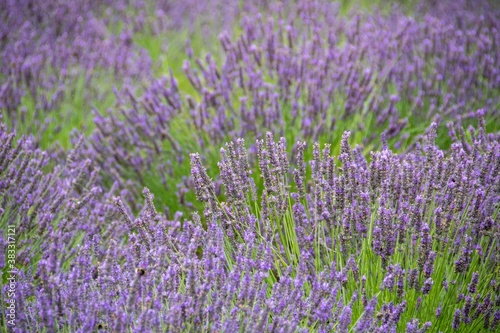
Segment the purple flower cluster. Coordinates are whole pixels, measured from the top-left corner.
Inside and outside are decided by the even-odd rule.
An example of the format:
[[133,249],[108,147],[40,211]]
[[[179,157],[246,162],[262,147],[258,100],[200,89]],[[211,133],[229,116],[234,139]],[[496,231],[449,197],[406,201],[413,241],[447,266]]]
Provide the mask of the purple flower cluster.
[[[40,252],[52,247],[55,252],[62,251],[76,236],[86,233],[95,233],[105,229],[109,217],[115,210],[114,206],[107,203],[113,190],[106,195],[100,185],[99,171],[90,159],[84,157],[80,152],[85,139],[80,137],[74,139],[75,150],[69,152],[65,160],[59,164],[45,152],[37,148],[32,136],[15,140],[15,133],[8,133],[5,124],[0,123],[0,186],[1,220],[16,226],[17,232],[25,237],[16,245],[21,250],[17,259],[24,265],[38,261],[32,247],[40,246]],[[68,252],[61,257],[63,262],[72,253]],[[41,243],[33,243],[35,239],[39,239]]]
[[[91,108],[92,102],[103,100],[111,93],[111,85],[107,92],[98,87],[104,77],[114,77],[117,85],[125,79],[130,80],[149,77],[151,70],[151,61],[147,53],[132,43],[132,32],[125,29],[118,34],[113,33],[113,28],[118,23],[109,20],[125,10],[123,1],[109,1],[109,6],[101,6],[91,1],[60,1],[50,0],[43,3],[31,0],[7,0],[2,2],[0,13],[0,56],[2,60],[0,67],[0,107],[7,117],[3,120],[18,128],[27,127],[29,133],[37,133],[38,140],[50,126],[55,132],[62,131],[55,118],[65,99],[77,96],[81,91],[74,91],[81,88],[83,107]],[[74,110],[88,114],[90,110]]]
[[[222,26],[228,28],[242,12],[256,12],[259,7],[251,2],[240,6],[237,1],[231,1],[229,5],[221,6],[218,0],[206,1],[185,1],[174,3],[166,3],[162,1],[148,1],[110,0],[103,3],[91,1],[64,1],[50,0],[43,3],[32,0],[5,0],[0,5],[0,56],[2,60],[0,67],[0,108],[8,117],[3,120],[16,127],[26,127],[28,133],[38,133],[37,141],[46,133],[53,134],[62,131],[54,114],[69,111],[61,108],[80,107],[85,109],[76,111],[91,116],[90,110],[97,105],[108,106],[113,98],[113,88],[128,84],[151,81],[155,74],[152,58],[148,51],[137,42],[136,37],[146,33],[156,36],[174,31],[181,28],[193,31],[200,25],[207,25],[213,17],[223,18]],[[72,99],[78,99],[79,103],[63,103]],[[211,25],[214,31],[220,30],[216,23]],[[213,34],[212,29],[206,29],[205,35]]]
[[[497,331],[500,327],[500,203],[500,136],[497,127],[500,80],[500,11],[485,0],[471,9],[468,1],[430,3],[423,0],[411,18],[395,8],[388,13],[341,12],[340,6],[325,0],[271,1],[261,5],[250,1],[191,0],[180,2],[109,0],[105,2],[6,0],[0,8],[0,226],[13,225],[16,231],[16,332],[400,332]],[[157,37],[181,28],[193,31],[213,16],[222,15],[220,41],[221,54],[197,56],[188,40],[182,75],[157,76],[151,57],[136,41],[146,31]],[[80,81],[84,84],[86,108],[113,90],[117,104],[108,110],[94,109],[94,130],[90,137],[71,131],[71,150],[41,149],[41,134],[49,128],[61,130],[54,118]],[[6,261],[0,256],[0,272],[6,272]],[[15,129],[36,135],[18,137]],[[8,291],[2,279],[2,301]],[[113,78],[104,89],[98,82]],[[365,147],[351,145],[352,137]],[[445,121],[449,133],[441,134]],[[0,247],[7,243],[2,233]]]
[[[144,178],[144,169],[153,179],[177,172],[172,165],[185,165],[188,152],[199,151],[203,156],[211,154],[210,148],[236,137],[259,140],[268,131],[297,140],[339,142],[338,134],[351,122],[355,124],[351,130],[364,134],[364,144],[371,147],[383,128],[385,140],[391,140],[395,147],[404,147],[416,137],[407,132],[407,128],[445,119],[468,119],[470,109],[484,108],[487,117],[495,117],[498,98],[496,94],[500,86],[498,12],[482,3],[472,15],[467,9],[465,2],[444,14],[446,8],[419,14],[414,18],[406,16],[395,10],[390,15],[353,13],[346,17],[340,14],[337,5],[322,1],[300,1],[294,5],[272,6],[268,11],[245,15],[240,22],[241,35],[233,36],[224,31],[220,36],[220,45],[224,53],[222,63],[210,54],[197,59],[188,43],[183,76],[170,75],[153,81],[143,89],[128,88],[117,97],[122,112],[97,113],[95,119],[97,129],[92,140],[96,155],[103,168],[115,171],[112,178],[121,182],[129,177],[138,178],[142,185],[152,186],[152,182]],[[167,192],[185,184],[173,184],[163,179]],[[178,191],[180,198],[184,192]]]
[[[155,332],[159,327],[170,332],[208,331],[292,332],[313,330],[319,332],[378,332],[405,329],[410,332],[424,332],[431,327],[440,330],[458,329],[472,324],[495,330],[498,326],[498,282],[490,278],[498,263],[498,204],[500,196],[500,150],[498,137],[485,135],[484,128],[471,133],[473,143],[455,141],[450,152],[441,151],[434,143],[435,123],[417,151],[398,156],[386,148],[373,153],[369,163],[358,149],[349,147],[349,131],[343,134],[339,157],[330,156],[330,146],[314,145],[309,177],[303,156],[305,144],[298,142],[297,170],[291,170],[284,139],[275,142],[271,133],[258,143],[257,161],[264,186],[263,192],[255,191],[244,141],[229,142],[221,152],[220,168],[227,199],[224,203],[215,196],[214,185],[198,154],[191,155],[192,173],[198,199],[205,204],[204,215],[194,214],[191,219],[168,220],[156,211],[151,191],[143,189],[144,202],[136,218],[122,200],[94,185],[97,175],[90,161],[83,159],[86,142],[81,138],[75,141],[75,150],[69,153],[64,164],[54,167],[52,172],[41,178],[40,173],[48,158],[27,138],[13,144],[13,135],[2,128],[1,168],[2,220],[17,223],[25,236],[19,243],[26,255],[25,268],[20,270],[16,302],[21,309],[16,328],[19,332],[40,330],[55,331],[65,329],[76,332],[133,330],[139,332]],[[434,303],[437,321],[424,323],[420,318]],[[42,236],[39,254],[31,250],[36,232]],[[439,296],[450,308],[432,300]]]

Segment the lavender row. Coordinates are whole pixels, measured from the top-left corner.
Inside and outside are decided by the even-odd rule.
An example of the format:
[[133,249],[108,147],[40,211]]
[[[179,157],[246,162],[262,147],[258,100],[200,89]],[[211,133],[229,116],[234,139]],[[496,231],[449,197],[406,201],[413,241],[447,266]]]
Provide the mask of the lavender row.
[[359,147],[350,148],[348,131],[343,134],[339,156],[330,156],[330,146],[313,145],[313,159],[307,162],[304,157],[305,143],[298,142],[294,159],[297,167],[291,167],[285,139],[275,142],[272,133],[257,142],[257,163],[264,191],[256,190],[245,141],[237,140],[222,148],[219,166],[227,200],[220,202],[198,154],[191,154],[191,170],[198,200],[206,205],[203,214],[180,220],[168,220],[156,211],[151,191],[144,189],[140,213],[135,218],[122,199],[93,185],[97,174],[83,154],[85,140],[75,141],[76,150],[67,157],[66,162],[43,178],[38,172],[45,163],[46,155],[33,147],[29,139],[13,145],[13,136],[2,127],[2,213],[0,221],[16,225],[22,232],[17,303],[21,311],[15,328],[19,331],[121,331],[153,332],[159,329],[174,332],[201,331],[316,332],[369,332],[405,330],[409,332],[441,331],[496,330],[500,321],[499,284],[494,275],[500,261],[498,238],[499,229],[500,161],[498,136],[485,133],[484,126],[468,132],[471,142],[449,126],[454,142],[450,151],[442,151],[434,144],[436,125],[432,124],[424,140],[413,153],[397,155],[386,147],[373,153],[369,163],[363,156]]
[[[188,42],[183,76],[170,75],[153,82],[143,91],[128,87],[118,96],[119,112],[112,110],[95,113],[96,130],[91,139],[97,159],[104,169],[113,171],[112,179],[122,183],[129,178],[139,179],[140,185],[153,186],[146,178],[169,178],[166,174],[176,174],[175,165],[185,166],[188,152],[199,151],[210,160],[214,154],[211,148],[235,137],[260,138],[269,130],[293,140],[340,142],[339,133],[348,127],[368,147],[375,146],[381,131],[395,148],[406,149],[433,119],[440,125],[442,120],[460,121],[471,116],[470,110],[484,108],[487,121],[498,118],[499,56],[498,12],[483,3],[470,13],[465,2],[455,6],[435,8],[435,14],[425,13],[412,18],[395,10],[388,15],[354,13],[346,17],[340,14],[338,5],[328,2],[298,2],[294,5],[273,7],[269,11],[245,16],[241,20],[237,34],[228,31],[220,35],[220,47],[223,52],[223,60],[209,54],[198,59]],[[186,187],[185,183],[175,184],[163,179],[163,186],[167,192]],[[179,190],[179,200],[183,201],[184,191]]]
[[[241,7],[237,1],[219,10],[218,1],[205,2],[195,1],[186,1],[178,3],[167,3],[160,1],[143,1],[111,0],[103,2],[81,1],[49,1],[42,4],[32,0],[12,1],[2,2],[0,14],[0,54],[2,61],[0,68],[0,107],[8,124],[29,133],[38,132],[37,141],[56,136],[62,130],[57,121],[72,122],[71,126],[92,127],[89,122],[92,107],[110,107],[113,101],[113,88],[120,88],[124,83],[140,85],[153,79],[156,68],[147,49],[140,46],[137,36],[154,37],[193,29],[214,17],[224,17],[224,25],[228,27],[243,10],[255,12],[259,6],[248,3]],[[219,29],[217,25],[213,25],[214,32]],[[190,26],[186,22],[199,22]],[[79,118],[69,112],[81,114]]]

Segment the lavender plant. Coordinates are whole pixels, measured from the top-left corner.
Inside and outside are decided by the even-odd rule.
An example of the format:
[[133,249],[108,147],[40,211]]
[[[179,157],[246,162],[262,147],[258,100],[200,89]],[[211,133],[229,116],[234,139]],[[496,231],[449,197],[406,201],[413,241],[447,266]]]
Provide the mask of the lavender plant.
[[[339,14],[339,6],[325,2],[299,2],[291,6],[278,6],[265,13],[250,14],[241,19],[239,33],[223,32],[220,36],[220,44],[225,56],[220,60],[209,54],[196,59],[189,42],[186,47],[187,58],[184,64],[184,76],[171,74],[152,83],[144,90],[126,89],[119,98],[120,112],[95,113],[96,130],[92,139],[97,158],[105,170],[113,170],[112,180],[134,178],[142,185],[154,188],[162,200],[177,208],[184,206],[186,182],[177,181],[178,176],[187,168],[188,152],[199,151],[207,161],[215,161],[216,152],[212,148],[236,136],[253,140],[262,138],[268,130],[280,134],[290,141],[307,140],[340,143],[340,133],[349,126],[357,143],[363,143],[367,151],[377,146],[377,139],[382,132],[390,145],[401,151],[412,145],[430,123],[461,119],[467,123],[470,109],[484,108],[487,126],[491,129],[498,116],[498,54],[497,13],[493,8],[483,16],[481,6],[472,14],[464,10],[465,4],[449,11],[447,16],[437,9],[434,17],[430,13],[413,18],[394,11],[390,15],[353,13],[346,17]],[[176,204],[169,194],[177,190],[180,205]],[[141,192],[139,185],[135,190],[137,198]],[[444,134],[447,130],[441,125],[438,130]],[[216,164],[211,162],[210,170],[216,169]]]
[[[0,320],[1,331],[28,332],[497,332],[500,328],[500,236],[500,137],[498,133],[499,44],[498,7],[486,0],[446,2],[420,1],[409,14],[396,7],[382,12],[375,8],[370,12],[326,1],[187,1],[179,2],[110,0],[103,3],[20,0],[0,3],[0,227],[16,226],[16,326],[8,324],[3,305],[8,296],[6,259],[0,256],[2,314]],[[220,30],[219,43],[206,46]],[[53,145],[54,140],[73,148],[68,150]],[[6,248],[6,238],[0,235],[0,247]],[[94,123],[87,121],[92,108]]]
[[205,331],[296,332],[374,332],[382,330],[416,332],[431,330],[468,332],[498,329],[498,285],[495,275],[499,265],[498,249],[500,180],[498,171],[500,161],[498,136],[485,134],[484,127],[474,131],[471,142],[455,140],[449,153],[435,146],[436,124],[432,124],[418,151],[397,155],[387,148],[374,152],[368,163],[359,147],[350,148],[348,131],[343,134],[339,156],[330,156],[330,146],[314,145],[308,168],[304,159],[305,143],[298,143],[296,168],[290,166],[285,140],[274,141],[272,134],[257,142],[257,158],[264,191],[256,191],[244,142],[240,139],[221,148],[220,170],[227,199],[221,203],[198,154],[191,154],[191,170],[198,200],[206,205],[202,215],[194,214],[191,219],[167,220],[156,211],[151,191],[143,189],[144,203],[138,216],[134,217],[122,199],[114,198],[117,213],[100,229],[90,225],[84,239],[64,264],[59,264],[57,250],[49,251],[30,275],[21,269],[22,282],[18,299],[26,314],[19,322],[18,330],[81,331],[155,331],[159,328],[171,332]]
[[[33,0],[9,1],[1,3],[0,44],[0,54],[3,60],[0,69],[0,107],[4,115],[4,121],[24,134],[37,134],[36,139],[47,149],[54,141],[68,148],[70,131],[75,127],[86,130],[88,135],[92,131],[91,109],[96,107],[104,111],[114,104],[113,89],[121,87],[125,83],[139,86],[153,78],[157,67],[152,61],[160,61],[158,54],[175,48],[174,34],[182,35],[184,30],[194,31],[195,27],[207,26],[211,14],[224,19],[224,26],[228,27],[242,9],[256,11],[254,4],[248,3],[241,7],[236,1],[219,9],[216,0],[211,3],[194,1],[173,4],[160,1],[142,1],[113,0],[100,3],[89,1],[72,2],[51,1],[41,4]],[[171,58],[178,56],[179,52],[168,52],[168,64],[175,65]],[[163,43],[165,34],[168,38],[169,48],[153,45]],[[206,33],[203,37],[211,34],[212,29],[204,29]],[[62,121],[69,126],[59,126]],[[186,21],[197,25],[185,25]]]
[[[51,1],[41,3],[31,0],[9,1],[1,3],[0,36],[0,106],[5,122],[22,134],[36,135],[36,139],[47,148],[53,141],[68,146],[71,130],[75,127],[88,130],[91,126],[91,106],[108,107],[112,105],[112,85],[108,83],[109,78],[114,78],[114,85],[120,86],[124,80],[139,80],[149,76],[151,64],[146,53],[131,42],[131,33],[126,30],[113,34],[113,25],[107,17],[119,11],[120,7],[127,6],[125,1],[110,1],[106,6],[90,1],[71,2]],[[61,126],[62,122],[68,126]]]
[[[106,203],[111,194],[103,192],[99,184],[99,173],[90,160],[83,157],[79,152],[84,142],[84,137],[75,138],[73,151],[69,152],[63,163],[55,165],[54,157],[39,149],[33,137],[23,137],[17,141],[15,132],[9,132],[5,124],[0,123],[0,225],[4,231],[9,226],[15,230],[15,247],[16,279],[25,275],[31,289],[35,290],[42,285],[45,280],[53,277],[41,276],[38,269],[39,265],[50,267],[51,275],[64,271],[74,255],[83,236],[87,233],[94,234],[105,228],[110,216],[115,210],[114,205]],[[31,297],[26,294],[16,294],[16,301],[20,322],[29,315],[29,309],[22,306]],[[12,268],[6,266],[5,258],[6,252],[2,252],[1,270],[2,274],[2,305],[7,298],[7,284],[5,279]],[[3,331],[8,329],[3,304],[1,326]],[[20,331],[33,331],[38,329],[21,325]],[[43,329],[51,331],[53,326],[49,325]]]

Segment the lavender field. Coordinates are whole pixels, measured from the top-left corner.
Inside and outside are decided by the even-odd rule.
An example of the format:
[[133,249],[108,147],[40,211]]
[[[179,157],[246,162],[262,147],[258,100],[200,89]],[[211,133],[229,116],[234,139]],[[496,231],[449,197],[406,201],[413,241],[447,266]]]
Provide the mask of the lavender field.
[[174,0],[0,0],[0,212],[1,332],[218,332],[347,333],[500,332],[500,3],[494,0],[357,0],[336,2],[327,0]]

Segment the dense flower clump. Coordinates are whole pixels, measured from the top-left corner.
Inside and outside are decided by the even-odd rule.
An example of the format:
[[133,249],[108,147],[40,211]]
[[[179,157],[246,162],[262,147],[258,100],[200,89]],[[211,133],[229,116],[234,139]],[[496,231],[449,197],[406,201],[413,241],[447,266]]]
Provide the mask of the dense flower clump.
[[[69,329],[73,331],[89,331],[98,328],[108,331],[121,331],[128,327],[141,332],[152,331],[161,324],[168,331],[253,331],[257,332],[346,331],[351,327],[358,332],[405,329],[411,332],[466,327],[497,328],[499,321],[499,284],[494,276],[500,262],[499,233],[500,161],[498,136],[487,136],[481,128],[473,137],[473,143],[455,141],[449,154],[435,147],[435,123],[418,152],[398,156],[386,148],[373,153],[369,164],[357,148],[352,149],[348,142],[349,132],[344,133],[339,157],[331,157],[329,146],[314,145],[309,178],[303,154],[306,144],[298,142],[296,168],[290,173],[285,139],[275,143],[271,135],[258,143],[258,162],[265,190],[258,192],[250,175],[244,140],[227,144],[222,150],[219,165],[227,200],[221,203],[214,192],[214,186],[197,154],[191,154],[192,174],[198,199],[206,204],[203,215],[184,220],[167,220],[156,211],[149,190],[144,189],[145,204],[135,219],[121,199],[94,198],[98,191],[80,189],[79,176],[69,177],[47,201],[48,212],[35,215],[31,222],[38,226],[24,232],[40,232],[51,239],[41,241],[45,248],[36,266],[20,273],[18,301],[23,310],[18,322],[20,331]],[[2,178],[4,193],[13,187],[11,198],[22,197],[24,179],[36,173],[42,153],[30,150],[28,142],[17,149],[3,149],[10,163],[21,167],[3,169],[2,174],[18,173]],[[17,198],[6,211],[30,217],[29,213],[20,213],[30,205],[18,204]],[[61,223],[41,229],[46,215],[60,216]],[[86,230],[82,242],[71,250],[67,248],[82,231]],[[41,199],[46,180],[42,178],[38,191],[29,191]],[[77,198],[60,195],[82,192]],[[31,226],[21,219],[19,228]],[[3,133],[2,137],[8,142],[11,135]],[[85,172],[85,161],[77,171]],[[56,166],[54,174],[65,173]],[[84,206],[86,222],[81,221]],[[75,163],[71,154],[67,163]]]
[[[61,1],[5,0],[0,6],[0,224],[0,248],[16,252],[0,257],[2,315],[0,329],[16,332],[405,332],[497,332],[500,328],[500,165],[499,93],[500,89],[500,8],[490,1],[421,1],[409,11],[399,7],[367,10],[322,0],[266,1],[159,1],[151,0]],[[6,304],[15,304],[15,319],[8,320]]]
[[[1,217],[2,221],[15,225],[18,232],[25,236],[17,245],[22,251],[18,254],[21,259],[21,263],[27,264],[37,259],[32,255],[37,255],[33,248],[41,245],[40,251],[46,250],[48,246],[55,246],[53,251],[62,251],[56,245],[55,240],[67,245],[78,233],[97,232],[106,225],[107,216],[116,209],[105,203],[110,194],[104,194],[99,182],[99,170],[95,168],[91,160],[83,157],[78,153],[84,141],[83,136],[75,140],[75,151],[69,152],[64,162],[54,166],[54,160],[45,152],[37,148],[32,137],[22,138],[14,145],[15,133],[9,133],[4,124],[0,122],[0,161],[0,181]],[[33,243],[33,239],[39,239],[38,243]],[[94,223],[86,223],[89,219]],[[48,238],[53,241],[47,243]],[[45,171],[50,168],[50,172]]]
[[[295,6],[279,6],[268,14],[256,13],[243,17],[239,27],[242,33],[235,37],[224,31],[219,37],[224,60],[219,61],[211,54],[197,58],[188,42],[183,76],[170,75],[153,82],[141,93],[130,87],[119,97],[121,112],[97,113],[95,120],[97,129],[93,136],[93,145],[98,159],[104,168],[115,171],[113,178],[121,183],[129,177],[139,179],[142,185],[152,186],[160,178],[167,192],[186,186],[184,182],[175,185],[160,175],[176,173],[175,165],[184,165],[189,151],[199,151],[213,159],[212,147],[236,137],[261,138],[267,130],[294,140],[340,142],[338,133],[349,127],[366,147],[373,145],[381,129],[395,147],[404,147],[413,142],[415,135],[409,133],[408,128],[420,127],[420,132],[434,120],[467,118],[471,109],[484,108],[490,116],[499,115],[495,108],[498,103],[500,48],[498,12],[492,11],[483,15],[472,14],[461,7],[447,14],[447,20],[441,19],[442,12],[437,9],[435,15],[426,14],[416,19],[395,11],[388,15],[354,13],[347,18],[341,15],[337,4],[322,1],[300,2]],[[178,190],[179,200],[183,200],[184,191]]]
[[51,0],[42,3],[30,0],[9,1],[2,2],[0,13],[0,56],[2,60],[0,67],[0,107],[9,121],[20,128],[27,128],[26,132],[36,134],[38,141],[45,134],[55,135],[62,130],[59,120],[77,126],[72,119],[79,117],[64,109],[73,106],[86,107],[85,99],[98,104],[107,98],[98,87],[103,81],[103,76],[114,76],[118,78],[138,79],[149,76],[151,69],[151,62],[147,53],[131,43],[132,33],[124,30],[120,35],[113,34],[110,30],[111,23],[107,23],[107,16],[120,10],[119,1],[106,12],[104,6],[97,6],[92,1],[64,2]]
[[[0,107],[7,116],[7,120],[31,134],[36,134],[37,139],[56,137],[63,129],[58,122],[63,121],[79,127],[82,116],[70,112],[72,108],[108,107],[112,105],[113,89],[124,84],[139,84],[154,79],[153,62],[147,50],[136,42],[136,36],[148,31],[155,36],[182,28],[186,25],[185,21],[196,22],[196,18],[203,18],[206,22],[209,13],[220,18],[227,27],[242,10],[256,11],[251,3],[240,8],[235,1],[231,6],[218,7],[217,1],[184,1],[176,3],[155,2],[140,0],[108,0],[102,3],[93,1],[66,1],[52,0],[41,2],[33,0],[5,0],[0,5],[0,56],[2,60],[0,67]],[[107,81],[112,77],[115,87]],[[191,25],[190,30],[197,28]],[[85,110],[86,115],[92,115]]]

